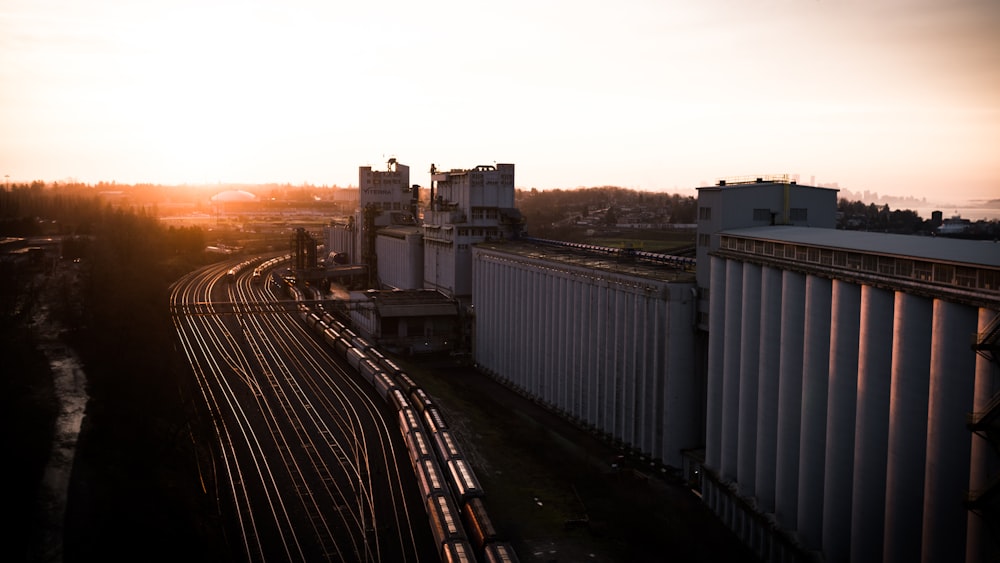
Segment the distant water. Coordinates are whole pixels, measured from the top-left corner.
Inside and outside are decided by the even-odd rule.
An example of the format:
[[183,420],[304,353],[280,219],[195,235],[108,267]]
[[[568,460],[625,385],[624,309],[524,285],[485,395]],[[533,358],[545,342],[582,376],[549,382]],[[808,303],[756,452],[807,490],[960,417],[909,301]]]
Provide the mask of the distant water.
[[[926,207],[908,208],[914,211],[922,218],[926,220],[931,219],[933,211],[941,211],[944,219],[949,219],[957,214],[963,219],[968,219],[973,221],[984,220],[990,221],[995,220],[1000,220],[1000,208],[962,207],[951,207],[938,206],[934,207]],[[897,208],[890,205],[891,210],[904,209],[903,207]]]

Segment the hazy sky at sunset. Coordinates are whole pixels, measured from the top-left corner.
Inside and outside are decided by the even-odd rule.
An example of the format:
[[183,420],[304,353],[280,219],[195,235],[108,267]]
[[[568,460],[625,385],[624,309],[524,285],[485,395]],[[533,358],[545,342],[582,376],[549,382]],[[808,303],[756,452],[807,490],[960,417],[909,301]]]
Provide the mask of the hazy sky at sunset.
[[510,0],[404,1],[0,0],[0,173],[17,182],[31,179],[170,183],[273,182],[356,185],[358,165],[382,167],[390,155],[411,166],[411,182],[426,184],[428,167],[463,168],[496,162],[515,162],[517,186],[546,188],[611,185],[653,190],[689,189],[727,176],[787,173],[853,190],[948,201],[1000,197],[1000,7],[997,0],[580,1]]

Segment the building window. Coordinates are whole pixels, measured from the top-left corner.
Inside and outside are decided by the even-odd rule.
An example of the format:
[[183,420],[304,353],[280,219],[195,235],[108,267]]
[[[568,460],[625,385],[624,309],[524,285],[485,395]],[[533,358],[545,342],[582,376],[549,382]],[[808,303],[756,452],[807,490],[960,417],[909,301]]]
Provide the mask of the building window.
[[952,283],[954,278],[954,267],[949,265],[941,264],[934,264],[933,269],[934,281],[942,283]]
[[913,277],[922,281],[930,281],[932,276],[933,270],[931,263],[920,261],[914,262],[913,273]]
[[972,268],[962,267],[956,267],[955,278],[955,283],[959,286],[969,288],[974,288],[976,285],[976,270]]
[[888,275],[890,276],[895,274],[895,259],[890,257],[880,257],[878,260],[878,270],[879,274],[884,275]]
[[912,277],[913,271],[913,261],[907,260],[897,259],[895,263],[895,274],[898,276],[907,278]]
[[878,257],[873,255],[866,255],[862,255],[862,270],[869,272],[878,272]]
[[699,220],[711,220],[711,215],[712,207],[699,207]]
[[791,208],[789,212],[789,220],[795,222],[802,222],[807,221],[808,217],[808,208]]
[[985,270],[978,270],[978,281],[977,285],[979,289],[994,290],[1000,289],[1000,272]]
[[771,218],[771,213],[770,209],[764,208],[754,208],[753,211],[753,220],[759,222],[763,221],[766,222],[770,222]]
[[710,243],[710,235],[706,234],[699,234],[698,238],[698,242],[699,246],[704,247],[708,247]]

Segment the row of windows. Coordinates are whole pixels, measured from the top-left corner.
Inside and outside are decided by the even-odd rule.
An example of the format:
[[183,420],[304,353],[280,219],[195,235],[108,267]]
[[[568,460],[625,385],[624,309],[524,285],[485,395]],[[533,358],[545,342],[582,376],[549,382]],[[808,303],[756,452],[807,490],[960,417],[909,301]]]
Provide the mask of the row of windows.
[[497,219],[498,215],[498,211],[497,208],[491,207],[487,208],[477,207],[473,207],[471,211],[472,220]]
[[408,209],[409,206],[403,207],[401,203],[397,201],[393,202],[372,202],[372,205],[374,205],[380,210],[388,211],[392,210],[397,211],[404,209]]
[[[754,222],[771,222],[779,213],[775,212],[768,208],[754,208],[752,211],[752,218]],[[808,219],[808,208],[789,208],[789,222],[806,222]],[[711,220],[712,216],[712,207],[699,207],[699,220]]]
[[496,229],[470,228],[458,228],[458,236],[471,236],[476,237],[489,236],[491,237],[496,235],[497,231]]
[[1000,291],[1000,271],[891,256],[884,256],[853,251],[813,247],[804,245],[788,244],[729,236],[722,236],[720,248],[743,253],[772,257],[893,277],[951,285],[961,288]]

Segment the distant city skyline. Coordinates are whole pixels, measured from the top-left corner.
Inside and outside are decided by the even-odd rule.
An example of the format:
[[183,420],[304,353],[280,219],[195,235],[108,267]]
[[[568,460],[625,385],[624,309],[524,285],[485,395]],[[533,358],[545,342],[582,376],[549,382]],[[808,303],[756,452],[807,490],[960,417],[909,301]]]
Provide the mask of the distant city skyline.
[[797,174],[802,182],[952,204],[1000,198],[1000,41],[1000,3],[988,0],[886,2],[690,2],[632,0],[616,3],[513,0],[500,6],[453,1],[421,3],[255,2],[6,0],[0,10],[0,134],[0,174],[13,183],[33,180],[172,184],[213,183],[357,185],[358,166],[382,167],[391,156],[410,166],[412,182],[424,185],[431,162],[444,169],[505,162],[515,163],[517,187],[545,189],[612,185],[635,189],[683,193],[734,175]]

